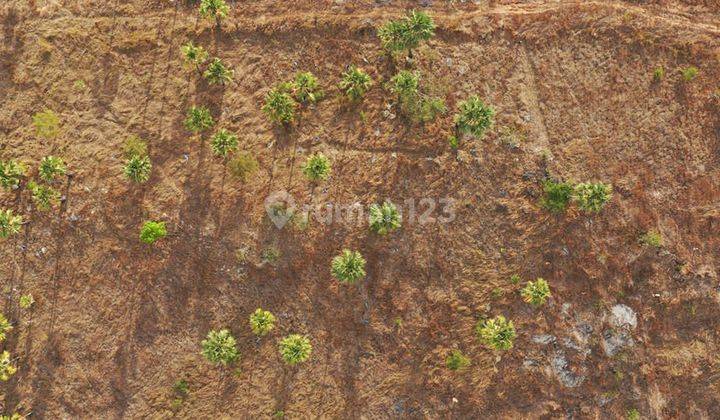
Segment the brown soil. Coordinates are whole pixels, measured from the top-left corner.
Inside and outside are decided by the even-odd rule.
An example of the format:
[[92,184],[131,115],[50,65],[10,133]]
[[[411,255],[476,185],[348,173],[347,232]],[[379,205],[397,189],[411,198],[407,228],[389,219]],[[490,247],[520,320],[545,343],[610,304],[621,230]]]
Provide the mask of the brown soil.
[[[17,360],[18,373],[1,387],[3,413],[30,413],[39,418],[142,418],[269,417],[282,410],[288,418],[618,418],[634,407],[647,418],[720,418],[720,90],[720,5],[714,1],[392,1],[358,0],[236,1],[220,32],[197,15],[196,6],[177,1],[11,0],[0,5],[0,158],[20,158],[35,165],[43,155],[64,156],[74,175],[63,184],[64,204],[50,214],[31,211],[29,194],[1,193],[0,206],[22,213],[30,220],[20,235],[0,243],[0,281],[6,302],[3,311],[16,326],[4,344]],[[382,88],[394,68],[380,48],[374,28],[422,2],[439,25],[437,36],[417,53],[416,64],[454,112],[457,102],[475,92],[498,110],[494,129],[482,140],[465,140],[456,153],[446,144],[453,113],[423,127],[383,113],[393,97]],[[331,201],[344,203],[451,197],[458,200],[456,220],[447,224],[410,224],[382,239],[360,226],[312,224],[308,230],[278,229],[268,221],[263,204],[268,192],[286,189],[301,203]],[[207,141],[188,135],[182,124],[185,110],[194,103],[209,104],[221,126],[241,134],[241,148],[257,156],[261,169],[244,184],[226,175],[222,162],[212,156]],[[275,130],[259,108],[269,87],[301,70],[314,71],[326,88],[327,98],[304,112],[301,121],[289,131]],[[601,180],[614,184],[615,196],[601,214],[552,216],[538,206],[541,180],[548,176],[578,181]],[[178,47],[193,38],[234,67],[236,81],[224,89],[210,88],[182,66]],[[128,184],[122,175],[122,144],[130,133],[149,140],[154,175],[142,189]],[[201,358],[199,344],[211,328],[230,327],[243,353],[236,370],[216,368]],[[342,70],[352,62],[362,65],[378,81],[361,107],[365,118],[343,105],[334,87]],[[503,314],[514,321],[519,333],[513,349],[499,354],[478,343],[472,330],[479,317]],[[603,348],[610,309],[620,303],[635,310],[638,321],[631,345],[609,358]],[[366,279],[354,287],[340,285],[330,277],[329,260],[344,247],[359,249],[368,260]],[[291,331],[310,335],[314,350],[309,362],[290,369],[280,361],[276,342]],[[554,295],[547,305],[534,309],[522,301],[509,276],[548,279]],[[301,175],[300,161],[317,149],[334,160],[331,180],[314,189]],[[36,138],[30,116],[48,107],[62,118],[62,134],[53,141]],[[166,219],[171,234],[152,248],[137,241],[138,226],[146,219]],[[246,320],[257,306],[277,314],[278,329],[256,341]],[[443,359],[457,347],[473,360],[463,374],[446,370]],[[173,409],[171,384],[184,377],[191,386],[188,399]],[[651,228],[662,232],[665,245],[659,250],[638,244],[638,236]],[[282,253],[276,264],[261,264],[260,254],[270,246]],[[18,309],[17,298],[31,292],[37,300],[32,311]],[[698,66],[699,77],[683,83],[679,68]],[[652,72],[659,65],[667,71],[662,82],[653,83]],[[239,263],[235,251],[247,247],[249,259]],[[582,381],[569,387],[562,375]],[[507,147],[508,132],[520,146]],[[537,337],[554,336],[546,345]]]

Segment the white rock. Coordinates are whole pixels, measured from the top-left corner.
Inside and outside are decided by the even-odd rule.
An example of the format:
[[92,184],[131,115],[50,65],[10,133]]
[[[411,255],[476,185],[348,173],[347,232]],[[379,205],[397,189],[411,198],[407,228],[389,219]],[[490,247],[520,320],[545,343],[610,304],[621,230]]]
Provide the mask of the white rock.
[[634,330],[637,326],[637,315],[631,308],[626,305],[621,304],[617,304],[611,308],[610,322],[612,326],[617,328],[624,327],[629,327]]

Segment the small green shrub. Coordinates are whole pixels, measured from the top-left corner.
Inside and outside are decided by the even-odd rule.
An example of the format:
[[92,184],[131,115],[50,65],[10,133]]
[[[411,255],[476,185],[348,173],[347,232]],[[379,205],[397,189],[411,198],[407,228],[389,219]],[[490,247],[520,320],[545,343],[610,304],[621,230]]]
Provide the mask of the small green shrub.
[[457,350],[453,350],[446,360],[446,367],[453,371],[461,371],[467,368],[470,364],[470,359],[464,355],[461,351]]
[[270,332],[274,327],[276,319],[274,315],[270,312],[259,308],[250,315],[250,325],[253,333],[259,336],[263,336]]
[[403,70],[390,79],[390,90],[397,95],[400,101],[409,99],[411,100],[416,98],[419,94],[420,77],[418,73],[405,70]]
[[52,156],[45,156],[41,161],[39,168],[39,174],[40,178],[48,182],[52,181],[55,177],[66,174],[67,170],[66,166],[64,162],[61,158]]
[[213,330],[209,331],[206,339],[201,342],[202,349],[201,354],[209,361],[217,365],[221,364],[226,365],[230,364],[236,361],[240,355],[236,345],[236,341],[228,329],[223,329],[218,331]]
[[239,154],[228,162],[228,169],[231,175],[243,182],[247,181],[248,177],[257,171],[259,167],[258,161],[251,154],[243,152]]
[[654,230],[649,230],[649,231],[640,236],[639,240],[640,244],[654,247],[658,248],[662,246],[662,236],[658,231]]
[[443,99],[435,97],[424,97],[419,103],[419,110],[414,112],[414,117],[418,120],[423,122],[432,121],[439,115],[445,114],[447,111],[446,105]]
[[331,162],[323,153],[319,152],[309,156],[302,168],[303,173],[309,180],[314,181],[327,180],[331,171]]
[[492,319],[480,320],[476,326],[476,332],[479,339],[482,343],[496,350],[507,350],[513,347],[513,342],[516,336],[516,332],[512,321],[506,320],[504,316],[499,315]]
[[443,100],[439,98],[427,96],[420,88],[420,78],[419,73],[402,70],[391,79],[390,84],[390,90],[397,95],[399,108],[402,113],[408,117],[418,121],[426,122],[435,119],[437,115],[445,113],[447,109]]
[[347,71],[342,74],[342,78],[339,87],[351,101],[356,101],[363,97],[373,84],[371,77],[361,69],[353,65]]
[[285,86],[280,85],[269,92],[266,96],[264,105],[262,109],[273,122],[281,124],[289,124],[295,119],[295,109],[297,104],[291,95],[286,91]]
[[26,174],[26,167],[20,162],[12,159],[7,161],[0,161],[0,185],[5,189],[10,190],[18,188],[21,180]]
[[627,410],[626,417],[627,420],[640,420],[641,416],[639,410],[635,408],[634,408]]
[[23,309],[27,310],[27,309],[31,308],[35,301],[32,295],[33,294],[28,294],[20,296],[19,301],[19,306]]
[[7,238],[20,232],[23,222],[22,216],[15,215],[11,209],[0,209],[0,238]]
[[126,158],[129,159],[133,157],[142,157],[147,156],[148,150],[147,143],[139,137],[135,135],[131,135],[125,142],[123,148],[123,153]]
[[292,87],[293,93],[296,100],[301,103],[315,103],[323,97],[323,93],[319,85],[317,78],[310,72],[300,72],[296,74]]
[[290,365],[295,365],[304,362],[309,359],[312,351],[312,346],[308,337],[297,334],[291,334],[281,340],[279,346],[280,354],[284,361]]
[[544,304],[547,299],[551,294],[548,283],[542,278],[538,278],[535,282],[529,281],[525,287],[521,291],[521,295],[526,302],[536,306]]
[[366,263],[366,261],[358,251],[352,251],[344,249],[341,254],[333,258],[331,265],[331,272],[334,277],[343,283],[353,284],[359,279],[365,276],[366,273],[364,268]]
[[686,82],[689,82],[695,79],[699,73],[699,71],[697,67],[693,66],[690,66],[680,70],[683,78]]
[[7,381],[16,373],[17,369],[12,363],[9,351],[3,351],[0,355],[0,381]]
[[515,285],[519,284],[522,280],[521,276],[517,274],[513,274],[510,278],[510,282]]
[[423,12],[411,11],[403,18],[398,20],[392,20],[377,30],[383,48],[390,52],[398,52],[406,49],[412,57],[412,50],[418,47],[421,41],[426,41],[433,37],[436,26],[430,16]]
[[237,150],[238,146],[238,137],[234,134],[224,129],[220,129],[213,137],[211,140],[211,148],[215,155],[223,157],[227,157],[230,152]]
[[208,59],[208,52],[201,46],[197,46],[192,43],[193,42],[189,42],[181,47],[181,51],[183,58],[188,66],[193,67],[198,70]]
[[455,116],[454,120],[456,129],[460,132],[470,134],[480,138],[484,135],[485,131],[493,124],[494,110],[490,107],[485,105],[478,96],[473,95],[459,104],[459,112]]
[[131,181],[138,183],[144,183],[148,181],[150,177],[152,166],[149,156],[142,156],[134,155],[128,159],[123,169],[124,175]]
[[372,231],[381,235],[385,235],[401,227],[402,218],[395,204],[389,201],[385,201],[382,205],[372,204],[369,209],[369,224]]
[[6,317],[5,318],[4,314],[0,313],[0,342],[4,341],[7,337],[7,333],[11,331],[12,331],[13,327]]
[[191,132],[195,134],[209,129],[213,127],[215,123],[209,110],[207,107],[199,106],[192,106],[187,113],[187,117],[184,122],[185,127]]
[[261,253],[261,260],[267,263],[272,264],[276,263],[279,259],[281,254],[277,248],[273,247],[269,247],[264,249]]
[[60,120],[56,113],[51,110],[45,110],[45,111],[37,113],[32,117],[37,136],[47,139],[51,139],[56,137],[60,132]]
[[545,180],[543,183],[544,194],[539,203],[546,209],[553,213],[563,213],[566,209],[572,198],[574,189],[570,183],[564,182],[555,182],[551,180]]
[[153,244],[158,240],[163,238],[167,235],[167,231],[165,222],[151,221],[146,221],[143,225],[140,232],[140,240],[147,244]]
[[665,75],[665,71],[663,67],[659,66],[654,69],[653,74],[653,79],[655,82],[659,82],[663,80]]
[[187,381],[183,379],[182,379],[180,380],[179,380],[174,383],[172,388],[176,395],[178,395],[182,398],[184,398],[188,395],[189,391],[189,385]]
[[199,10],[200,15],[206,18],[215,20],[218,22],[227,16],[229,12],[229,7],[224,0],[201,0]]
[[219,84],[224,85],[233,81],[233,71],[225,66],[220,58],[214,58],[207,67],[204,73],[204,77],[207,79],[210,84]]
[[38,210],[43,211],[48,211],[58,204],[60,201],[60,193],[51,187],[38,184],[31,180],[28,184],[28,188],[31,192],[33,201]]
[[612,189],[611,185],[600,183],[580,183],[575,186],[574,196],[580,209],[587,212],[599,212],[612,197]]

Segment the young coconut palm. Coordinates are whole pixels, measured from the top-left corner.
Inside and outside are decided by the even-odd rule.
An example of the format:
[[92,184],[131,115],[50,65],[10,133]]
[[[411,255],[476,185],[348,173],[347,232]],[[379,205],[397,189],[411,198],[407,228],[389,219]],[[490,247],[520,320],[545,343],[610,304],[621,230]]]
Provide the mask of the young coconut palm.
[[308,157],[306,163],[301,167],[304,174],[309,180],[314,181],[327,180],[331,171],[331,162],[323,153],[319,152]]
[[356,101],[362,98],[372,85],[373,81],[369,75],[361,69],[354,65],[349,68],[349,70],[343,73],[341,81],[339,85],[340,89],[344,91],[346,96],[352,101]]
[[23,223],[23,220],[21,216],[15,215],[11,209],[0,209],[0,238],[4,239],[19,233],[20,230]]
[[374,204],[371,205],[369,211],[369,222],[371,230],[381,235],[385,235],[401,227],[402,218],[394,203],[386,200],[382,205]]
[[238,146],[238,137],[234,134],[224,129],[220,129],[213,137],[211,140],[211,148],[216,156],[220,156],[224,158],[227,157],[230,152],[237,150]]
[[291,334],[281,340],[280,343],[279,348],[281,356],[285,362],[292,366],[307,361],[312,353],[312,346],[308,337],[297,334]]
[[351,251],[347,249],[344,249],[341,254],[333,258],[331,265],[331,274],[342,283],[352,284],[366,275],[365,268],[366,261],[358,251]]

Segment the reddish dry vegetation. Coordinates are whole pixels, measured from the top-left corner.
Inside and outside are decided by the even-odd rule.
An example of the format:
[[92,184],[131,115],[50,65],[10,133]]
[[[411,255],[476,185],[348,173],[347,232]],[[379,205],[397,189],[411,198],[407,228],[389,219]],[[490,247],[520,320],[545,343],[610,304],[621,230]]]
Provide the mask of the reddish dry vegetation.
[[[3,412],[31,413],[40,418],[268,417],[281,410],[289,418],[481,418],[619,417],[634,408],[648,418],[720,418],[720,306],[718,269],[720,257],[720,9],[711,1],[661,2],[423,2],[438,25],[437,36],[417,53],[417,64],[454,112],[457,102],[476,92],[498,111],[494,127],[483,140],[464,141],[456,152],[447,145],[451,115],[421,127],[384,113],[393,97],[382,88],[394,71],[375,34],[376,27],[418,1],[236,1],[220,32],[197,15],[196,6],[165,1],[11,0],[0,5],[2,46],[0,68],[0,156],[35,163],[48,153],[64,157],[74,175],[63,185],[64,204],[52,213],[28,213],[29,195],[3,192],[0,203],[30,219],[21,234],[0,243],[0,273],[5,313],[16,327],[3,344],[15,357],[19,372],[1,387]],[[385,238],[372,235],[365,226],[311,224],[307,230],[277,229],[266,217],[263,201],[270,191],[289,190],[298,202],[371,203],[386,199],[454,197],[458,214],[452,223],[409,224]],[[185,110],[193,104],[208,104],[221,126],[241,135],[241,149],[257,156],[260,170],[244,184],[229,177],[204,140],[189,135],[182,125]],[[260,110],[265,92],[300,69],[315,72],[329,94],[289,131],[275,129]],[[556,217],[538,207],[544,177],[612,182],[616,194],[600,214],[589,216],[573,210]],[[191,38],[233,66],[236,81],[223,89],[210,87],[182,66],[178,48]],[[236,370],[213,367],[201,357],[199,344],[209,329],[228,327],[238,339],[242,356]],[[151,181],[141,187],[129,185],[122,175],[122,144],[130,133],[148,139],[153,166]],[[361,64],[377,82],[362,105],[364,116],[343,105],[334,86],[346,64]],[[512,318],[519,333],[512,350],[495,353],[478,342],[472,328],[479,317],[499,314]],[[330,277],[330,258],[346,247],[360,250],[367,259],[367,277],[356,286],[343,286]],[[293,331],[311,336],[312,359],[292,369],[280,361],[277,340]],[[525,280],[542,277],[549,281],[554,297],[538,309],[523,302],[509,276],[517,272]],[[300,162],[313,151],[322,151],[334,161],[333,177],[315,189],[301,175]],[[61,116],[62,134],[51,142],[35,137],[30,116],[48,107]],[[259,306],[278,316],[278,328],[257,341],[247,323],[248,315]],[[149,218],[168,221],[170,235],[150,248],[137,239],[140,224]],[[460,348],[473,362],[465,372],[452,373],[443,364],[451,349]],[[641,245],[637,237],[651,229],[661,232],[664,243],[660,249]],[[173,407],[173,382],[185,378],[191,391],[183,403]],[[30,312],[18,308],[17,298],[31,292],[37,301]],[[276,264],[262,263],[261,253],[272,246],[281,252]],[[679,70],[693,64],[700,72],[692,82],[684,82]],[[636,326],[619,323],[628,308],[636,314]],[[666,69],[663,80],[652,81],[657,66]]]

